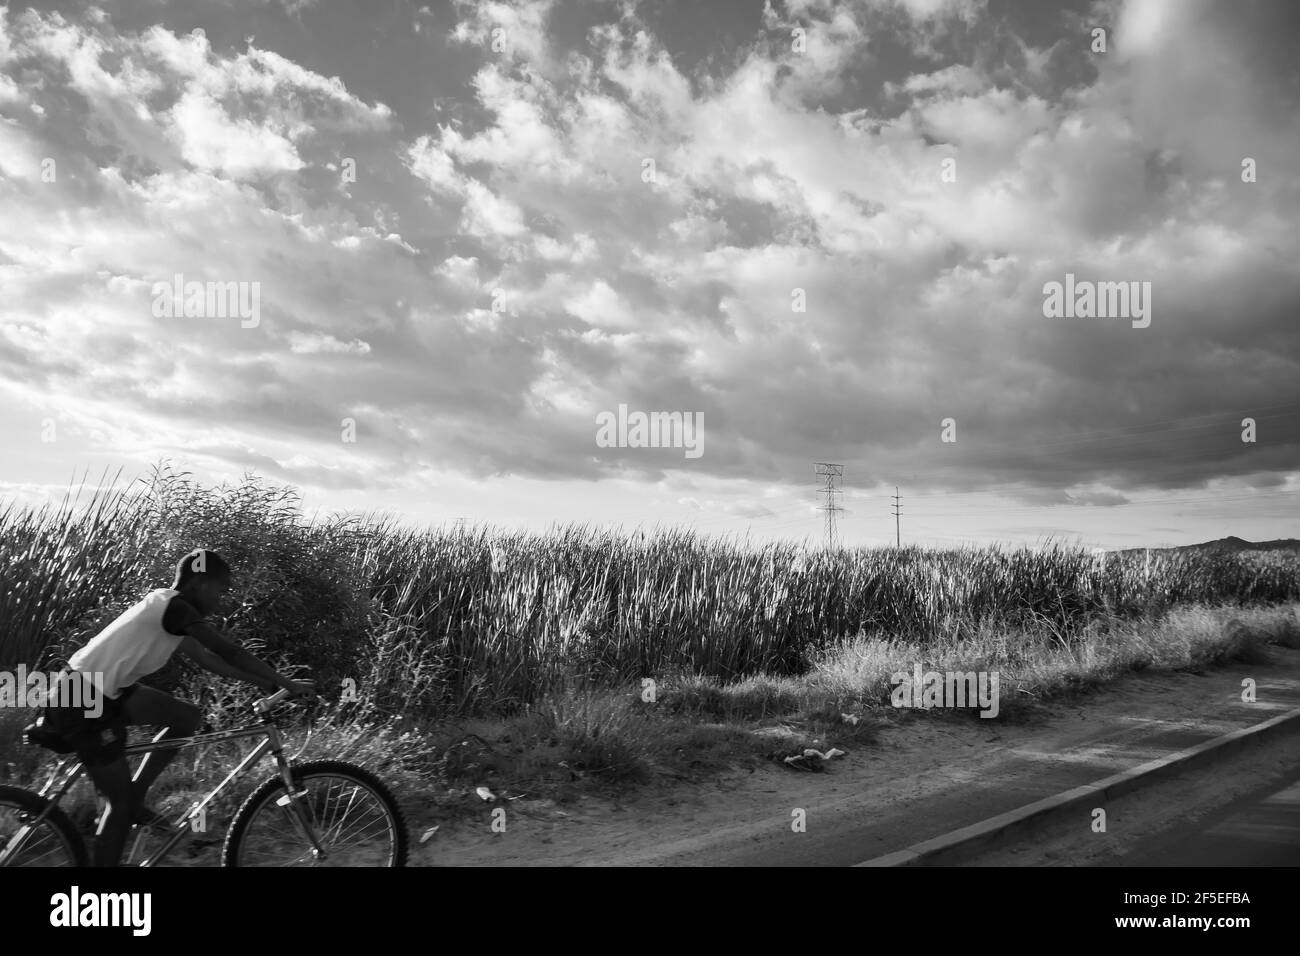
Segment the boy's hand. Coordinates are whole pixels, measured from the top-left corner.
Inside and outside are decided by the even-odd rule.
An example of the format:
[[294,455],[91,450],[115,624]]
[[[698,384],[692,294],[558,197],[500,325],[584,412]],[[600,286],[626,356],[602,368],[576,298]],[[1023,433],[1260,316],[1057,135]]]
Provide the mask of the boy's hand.
[[314,683],[303,681],[294,681],[284,680],[280,685],[283,689],[287,690],[296,697],[314,698],[316,696]]

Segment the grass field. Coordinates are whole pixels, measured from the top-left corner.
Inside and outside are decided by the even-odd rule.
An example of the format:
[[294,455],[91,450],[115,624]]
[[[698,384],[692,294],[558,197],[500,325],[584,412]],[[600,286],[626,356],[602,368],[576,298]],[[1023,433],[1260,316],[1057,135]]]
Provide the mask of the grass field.
[[[396,772],[449,780],[486,774],[535,780],[590,774],[612,781],[636,780],[666,761],[748,744],[736,728],[750,722],[798,716],[810,734],[871,735],[871,709],[889,705],[889,673],[924,663],[925,667],[1003,671],[1004,717],[1022,704],[1135,669],[1199,665],[1267,641],[1295,641],[1300,568],[1295,555],[1173,552],[1114,554],[1101,561],[1080,547],[805,551],[792,543],[752,546],[675,531],[621,534],[569,526],[538,535],[483,529],[410,531],[389,521],[354,516],[305,519],[292,492],[250,478],[232,487],[208,488],[162,468],[126,491],[93,491],[60,506],[0,511],[0,669],[54,666],[148,589],[168,585],[176,558],[197,545],[217,549],[237,571],[234,606],[223,626],[285,671],[307,670],[328,697],[355,686],[357,701],[336,707],[313,746]],[[214,677],[167,669],[154,683],[201,703],[218,727],[242,718],[252,692]],[[38,755],[16,751],[17,715],[0,716],[0,769],[21,778],[35,772]],[[195,787],[218,769],[196,765],[187,778]],[[643,680],[655,680],[654,706],[646,706]],[[843,713],[865,715],[850,731]]]

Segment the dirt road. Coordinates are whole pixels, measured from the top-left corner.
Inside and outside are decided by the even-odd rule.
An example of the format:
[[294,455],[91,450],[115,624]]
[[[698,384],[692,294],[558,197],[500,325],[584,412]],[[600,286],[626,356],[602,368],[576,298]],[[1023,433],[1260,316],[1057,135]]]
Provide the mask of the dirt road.
[[1300,734],[1291,733],[1243,751],[1231,758],[1185,772],[1125,796],[1107,806],[1107,832],[1093,832],[1087,819],[1060,822],[994,854],[980,855],[961,865],[1000,866],[1219,867],[1300,866]]
[[[883,732],[877,744],[855,750],[824,774],[798,773],[767,763],[699,786],[658,785],[622,802],[591,799],[565,807],[521,800],[506,806],[506,832],[493,834],[488,804],[478,821],[443,827],[432,840],[415,848],[412,865],[851,865],[1118,772],[1300,706],[1300,651],[1273,647],[1270,665],[1233,665],[1200,673],[1133,674],[1076,701],[1042,706],[1028,719],[1016,724],[973,718],[941,718],[914,711]],[[1257,702],[1241,701],[1243,678],[1257,682]],[[793,830],[800,814],[806,822],[804,833]]]

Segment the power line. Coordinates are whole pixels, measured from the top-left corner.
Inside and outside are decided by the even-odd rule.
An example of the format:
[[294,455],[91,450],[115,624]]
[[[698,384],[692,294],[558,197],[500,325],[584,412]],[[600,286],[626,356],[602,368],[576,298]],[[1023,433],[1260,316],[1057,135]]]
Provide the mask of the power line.
[[835,547],[836,535],[835,521],[837,513],[844,509],[835,504],[835,494],[840,493],[836,487],[836,482],[843,477],[843,465],[838,463],[818,462],[815,465],[815,474],[826,479],[822,490],[826,497],[826,503],[822,509],[826,515],[826,547],[830,549]]
[[901,547],[901,540],[899,519],[901,514],[901,500],[898,491],[897,485],[894,497],[893,511],[896,521],[896,547]]

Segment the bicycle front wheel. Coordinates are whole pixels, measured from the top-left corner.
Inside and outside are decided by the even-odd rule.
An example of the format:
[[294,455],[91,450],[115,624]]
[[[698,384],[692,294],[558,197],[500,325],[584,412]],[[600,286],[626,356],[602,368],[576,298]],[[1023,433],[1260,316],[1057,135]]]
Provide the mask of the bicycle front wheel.
[[11,786],[0,786],[0,867],[84,867],[88,864],[85,843],[68,817],[57,807],[53,808],[37,826],[31,826],[46,808],[48,801],[34,792]]
[[[339,761],[315,761],[292,769],[297,795],[290,797],[278,775],[259,786],[240,809],[228,833],[223,852],[223,865],[243,867],[262,866],[323,866],[404,867],[407,853],[407,831],[399,805],[383,783],[363,768]],[[303,822],[310,827],[324,852],[318,853],[302,831]]]

